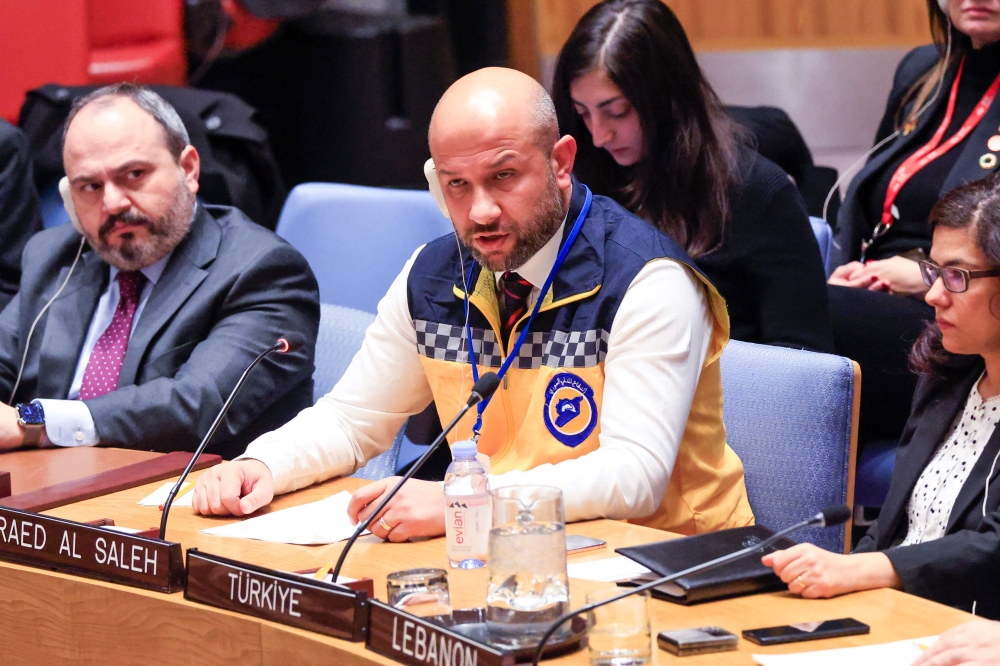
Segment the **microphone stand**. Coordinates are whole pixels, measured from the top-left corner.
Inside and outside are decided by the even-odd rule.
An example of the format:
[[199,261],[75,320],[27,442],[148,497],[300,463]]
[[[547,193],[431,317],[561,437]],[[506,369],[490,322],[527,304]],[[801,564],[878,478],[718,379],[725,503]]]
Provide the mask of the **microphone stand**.
[[[484,381],[497,376],[491,372],[483,376],[474,386],[469,400],[459,412],[428,447],[427,451],[412,465],[410,469],[388,493],[366,520],[362,521],[347,542],[340,555],[332,572],[332,582],[336,584],[342,567],[349,551],[359,537],[379,515],[407,480],[413,476],[431,456],[461,419],[467,412],[495,390],[499,382]],[[492,382],[492,387],[484,391],[478,389],[481,384],[489,386]]]
[[628,590],[621,594],[599,602],[585,605],[558,618],[543,635],[539,643],[532,661],[533,666],[538,666],[546,643],[560,626],[576,616],[622,599],[626,597],[664,584],[685,576],[713,569],[750,554],[764,550],[789,534],[803,528],[815,525],[832,526],[833,524],[826,521],[825,511],[782,530],[761,542],[743,549],[694,566],[680,572],[670,574]]
[[159,539],[164,541],[168,515],[173,502],[182,485],[218,428],[231,405],[251,372],[265,357],[274,352],[279,351],[283,353],[292,350],[289,341],[280,337],[275,344],[257,356],[244,372],[236,384],[207,433],[196,449],[191,459],[175,484],[171,489],[163,506],[159,531]]

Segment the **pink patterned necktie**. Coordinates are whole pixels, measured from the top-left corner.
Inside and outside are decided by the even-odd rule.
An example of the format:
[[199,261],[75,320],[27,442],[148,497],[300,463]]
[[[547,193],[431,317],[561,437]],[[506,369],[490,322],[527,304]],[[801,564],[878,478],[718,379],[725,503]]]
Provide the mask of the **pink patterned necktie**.
[[146,277],[139,271],[126,272],[122,271],[117,274],[120,293],[119,301],[110,324],[96,342],[85,371],[79,395],[80,401],[97,397],[116,390],[127,349],[135,313],[139,303],[141,290]]

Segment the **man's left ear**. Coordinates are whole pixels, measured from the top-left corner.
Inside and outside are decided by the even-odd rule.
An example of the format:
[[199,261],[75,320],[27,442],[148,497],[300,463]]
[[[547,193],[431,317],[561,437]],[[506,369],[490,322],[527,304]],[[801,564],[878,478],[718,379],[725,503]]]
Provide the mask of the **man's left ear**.
[[200,157],[194,146],[188,145],[182,151],[178,159],[178,164],[184,175],[185,182],[192,193],[197,193],[199,188],[200,168]]
[[574,164],[577,151],[577,144],[573,136],[567,134],[563,136],[554,144],[551,155],[551,166],[557,182],[560,187],[569,187],[571,181]]

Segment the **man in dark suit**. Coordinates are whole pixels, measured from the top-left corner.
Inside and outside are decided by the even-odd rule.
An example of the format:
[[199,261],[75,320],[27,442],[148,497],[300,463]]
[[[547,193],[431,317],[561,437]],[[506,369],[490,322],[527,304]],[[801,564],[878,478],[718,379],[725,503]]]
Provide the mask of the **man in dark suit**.
[[0,119],[0,309],[6,306],[17,292],[20,281],[21,254],[28,239],[42,227],[38,197],[33,183],[26,139],[19,129]]
[[0,399],[18,407],[0,406],[0,450],[33,445],[110,445],[163,451],[195,449],[250,360],[285,334],[301,334],[308,342],[300,351],[269,357],[250,377],[209,449],[226,457],[242,451],[249,441],[281,424],[312,402],[313,349],[319,321],[318,286],[303,256],[272,233],[249,221],[238,209],[196,204],[200,161],[175,110],[153,92],[123,83],[82,98],[66,122],[64,159],[73,223],[37,234],[25,247],[20,292],[0,314]]

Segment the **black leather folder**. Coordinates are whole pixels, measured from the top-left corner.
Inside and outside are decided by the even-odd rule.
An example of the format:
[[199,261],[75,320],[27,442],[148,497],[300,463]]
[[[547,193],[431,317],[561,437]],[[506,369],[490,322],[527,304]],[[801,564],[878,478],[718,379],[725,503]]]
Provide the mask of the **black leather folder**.
[[[632,547],[618,548],[617,552],[649,568],[654,573],[619,584],[636,586],[717,558],[763,541],[773,535],[773,531],[763,526],[753,525]],[[764,552],[749,555],[717,568],[681,578],[653,589],[653,597],[685,605],[782,589],[787,587],[770,569],[761,563],[761,556],[796,544],[791,539],[783,538]]]

